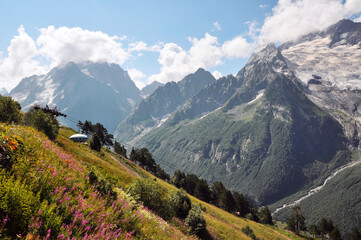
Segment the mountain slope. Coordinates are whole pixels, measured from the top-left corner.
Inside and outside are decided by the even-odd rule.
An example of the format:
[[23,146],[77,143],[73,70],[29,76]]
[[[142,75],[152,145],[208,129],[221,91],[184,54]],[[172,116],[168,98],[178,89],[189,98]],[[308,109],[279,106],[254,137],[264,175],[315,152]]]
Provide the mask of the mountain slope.
[[[279,50],[273,45],[269,45],[263,51],[252,57],[247,65],[234,77],[223,78],[224,82],[240,86],[222,107],[206,115],[198,117],[194,113],[198,106],[208,100],[202,94],[205,89],[211,89],[212,85],[206,87],[195,96],[170,117],[162,126],[147,133],[137,141],[138,145],[148,147],[165,170],[172,171],[167,165],[194,173],[212,182],[221,180],[229,188],[244,193],[261,205],[269,204],[300,190],[311,186],[316,180],[342,164],[348,162],[348,151],[344,144],[345,140],[342,130],[342,126],[329,115],[312,102],[303,94],[302,89],[294,75],[289,70]],[[224,90],[214,96],[225,96],[228,92]],[[189,103],[199,103],[194,106]],[[219,84],[220,78],[214,85]]]
[[[61,128],[56,143],[51,142],[42,134],[30,128],[21,126],[0,124],[1,138],[5,138],[10,141],[1,141],[1,148],[12,148],[15,159],[11,168],[0,172],[0,180],[3,187],[0,191],[0,218],[2,222],[0,233],[2,237],[10,237],[20,233],[27,238],[61,238],[83,238],[87,237],[101,239],[109,238],[114,239],[198,239],[194,236],[191,236],[177,220],[168,223],[138,203],[124,192],[127,187],[138,178],[157,179],[128,160],[120,157],[108,150],[103,150],[99,153],[90,150],[88,146],[73,142],[67,138],[75,132],[66,128]],[[202,204],[203,214],[207,222],[207,229],[210,234],[210,239],[249,239],[241,230],[247,226],[253,230],[256,236],[265,239],[302,239],[281,229],[256,223],[252,221],[240,218],[201,201],[191,197],[193,205]],[[158,184],[162,186],[167,195],[176,188],[157,178]],[[4,202],[8,206],[4,211]],[[4,196],[7,192],[12,193]],[[102,183],[105,188],[101,188]]]
[[163,86],[164,86],[164,84],[157,81],[153,81],[152,83],[148,85],[141,89],[141,91],[142,95],[146,97],[152,94],[158,87]]
[[120,123],[115,133],[115,137],[119,140],[123,142],[131,141],[145,133],[151,129],[161,125],[167,118],[173,112],[189,98],[196,94],[205,86],[215,81],[215,79],[211,73],[200,68],[194,73],[188,75],[179,82],[169,82],[163,86],[157,88],[152,94],[135,106],[130,115],[124,121]]
[[[48,74],[40,76],[33,76],[23,79],[9,94],[20,103],[24,111],[28,110],[33,104],[56,106],[61,111],[74,119],[78,119],[82,121],[87,120],[95,122],[100,122],[112,133],[115,129],[117,124],[128,115],[133,106],[141,99],[139,90],[124,71],[117,64],[99,63],[93,63],[89,62],[80,64],[70,63],[59,66],[51,70]],[[76,128],[76,122],[63,118],[59,119],[62,124]]]

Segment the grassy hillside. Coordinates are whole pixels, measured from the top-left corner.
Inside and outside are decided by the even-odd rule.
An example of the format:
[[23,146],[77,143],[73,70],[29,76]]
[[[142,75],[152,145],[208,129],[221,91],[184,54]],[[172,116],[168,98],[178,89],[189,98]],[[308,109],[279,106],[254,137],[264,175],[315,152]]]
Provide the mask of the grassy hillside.
[[[81,238],[96,239],[195,239],[183,224],[175,219],[165,221],[137,202],[126,193],[126,189],[138,178],[147,178],[154,179],[154,177],[126,159],[120,158],[109,150],[103,150],[99,153],[91,150],[88,146],[72,142],[67,138],[74,133],[71,129],[62,128],[55,143],[50,141],[42,134],[31,128],[27,127],[0,124],[1,161],[0,184],[0,238],[43,239],[77,239]],[[252,229],[257,237],[264,239],[300,239],[282,230],[239,218],[191,197],[193,205],[201,204],[210,239],[249,239],[242,231],[243,227],[248,226]],[[169,193],[176,188],[161,180],[155,180]]]

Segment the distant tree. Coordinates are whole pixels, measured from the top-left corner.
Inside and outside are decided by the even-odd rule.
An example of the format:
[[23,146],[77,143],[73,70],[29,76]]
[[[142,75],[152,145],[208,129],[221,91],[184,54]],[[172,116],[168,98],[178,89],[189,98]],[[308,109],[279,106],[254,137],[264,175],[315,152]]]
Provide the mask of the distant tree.
[[320,234],[316,225],[314,223],[312,226],[311,224],[308,228],[311,235],[312,234],[315,239],[316,237],[316,236]]
[[199,180],[199,178],[194,174],[187,174],[185,180],[185,184],[184,189],[190,194],[194,196],[194,192],[195,188],[196,185]]
[[234,212],[235,210],[235,206],[236,204],[232,194],[231,191],[227,190],[225,190],[220,194],[218,202],[219,207],[229,212]]
[[87,121],[86,119],[83,125],[81,122],[80,122],[82,133],[87,135],[91,135],[93,132],[93,126],[91,122],[92,121]]
[[354,228],[350,235],[350,240],[361,240],[361,234],[360,230],[359,230],[356,228]]
[[90,142],[90,148],[97,151],[100,151],[102,144],[101,146],[101,142],[99,137],[95,132],[95,135],[94,133]]
[[330,233],[334,228],[334,226],[332,220],[328,220],[325,218],[323,218],[318,222],[317,227],[318,230],[320,235],[323,236]]
[[15,101],[10,97],[5,97],[0,95],[0,122],[11,123],[20,123],[22,119],[22,116],[20,112],[21,107],[19,103]]
[[233,195],[233,197],[235,201],[236,206],[236,210],[239,214],[239,216],[243,217],[247,216],[245,215],[252,212],[252,210],[253,206],[249,203],[248,199],[242,194],[237,193],[239,192],[234,192]]
[[177,217],[183,220],[184,219],[186,218],[192,206],[191,202],[188,196],[184,190],[178,190],[174,192],[171,197],[173,204],[173,208],[175,212],[176,217]]
[[94,134],[96,133],[100,139],[101,144],[102,146],[106,145],[109,146],[113,146],[113,135],[108,133],[107,129],[101,124],[100,123],[96,123],[96,124],[92,126],[92,133]]
[[211,198],[211,191],[208,184],[206,180],[202,179],[199,179],[199,180],[196,184],[194,191],[194,196],[201,200],[206,202],[210,202]]
[[180,171],[181,170],[176,170],[178,171],[175,171],[172,180],[171,178],[171,183],[177,187],[178,188],[183,188],[184,190],[185,186],[185,182],[186,178],[185,173]]
[[127,158],[126,150],[124,146],[125,145],[120,145],[120,143],[116,141],[115,140],[114,147],[114,151],[118,154],[126,158]]
[[77,124],[78,130],[79,133],[82,129],[84,124],[79,120]]
[[212,199],[213,203],[217,206],[219,206],[219,198],[222,193],[227,190],[223,185],[223,183],[219,181],[218,181],[214,182],[214,183],[211,188],[212,194]]
[[273,225],[273,221],[271,213],[268,207],[266,207],[262,208],[259,212],[259,215],[260,223],[266,224]]
[[306,230],[305,219],[305,217],[304,217],[300,207],[299,206],[295,206],[292,210],[292,215],[287,221],[287,228],[297,234],[299,234],[301,230],[302,231]]
[[329,234],[330,239],[333,240],[342,240],[342,238],[339,230],[337,226],[335,226]]
[[201,210],[198,206],[194,206],[189,212],[189,213],[185,220],[185,224],[191,228],[191,231],[192,233],[198,235],[196,236],[201,236],[206,230],[206,222],[202,214]]
[[34,106],[29,109],[29,111],[25,114],[24,119],[24,123],[27,125],[32,126],[34,127],[48,136],[50,140],[55,140],[58,134],[60,125],[56,118],[50,113],[47,113],[37,108],[40,106]]
[[128,190],[129,193],[139,201],[140,201],[146,206],[164,219],[167,220],[171,219],[175,214],[172,207],[172,203],[171,199],[166,196],[166,191],[155,181],[148,179],[140,178],[133,183]]

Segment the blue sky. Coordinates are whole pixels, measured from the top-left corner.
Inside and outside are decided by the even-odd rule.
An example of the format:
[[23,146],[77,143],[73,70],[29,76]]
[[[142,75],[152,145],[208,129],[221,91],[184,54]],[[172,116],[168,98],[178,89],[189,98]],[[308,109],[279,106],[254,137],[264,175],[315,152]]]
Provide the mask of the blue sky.
[[99,0],[43,1],[26,0],[21,1],[0,1],[0,26],[2,33],[0,40],[0,87],[6,87],[9,91],[24,77],[34,74],[44,74],[51,68],[65,61],[108,61],[120,64],[122,68],[128,71],[139,87],[156,80],[163,82],[180,80],[183,76],[194,71],[199,67],[205,68],[217,76],[235,74],[242,68],[253,51],[268,42],[280,43],[293,39],[302,34],[321,29],[343,18],[359,19],[361,8],[361,0],[262,0],[192,1],[188,0],[122,1]]

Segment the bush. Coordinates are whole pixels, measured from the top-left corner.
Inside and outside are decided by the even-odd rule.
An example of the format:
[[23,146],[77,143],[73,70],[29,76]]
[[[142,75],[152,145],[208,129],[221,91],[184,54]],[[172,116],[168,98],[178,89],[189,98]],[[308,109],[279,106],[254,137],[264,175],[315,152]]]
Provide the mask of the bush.
[[179,190],[175,192],[171,196],[173,208],[175,212],[176,217],[177,217],[183,220],[184,219],[186,218],[188,214],[192,207],[191,202],[188,196],[184,190]]
[[132,184],[128,190],[129,193],[138,200],[142,202],[144,205],[164,219],[167,220],[171,219],[175,215],[171,205],[171,200],[166,196],[165,191],[162,187],[153,180],[145,179],[137,179],[134,184]]
[[185,220],[185,224],[191,228],[191,232],[192,234],[196,234],[198,236],[203,235],[206,231],[206,222],[199,207],[198,206],[194,206],[189,212],[189,213]]
[[242,232],[246,234],[248,236],[253,239],[257,239],[252,229],[248,226],[247,226],[243,228],[242,227]]
[[90,144],[91,149],[95,150],[99,152],[101,148],[101,144],[99,136],[96,134],[95,133],[92,137]]
[[10,123],[14,122],[15,123],[20,123],[22,120],[22,116],[20,112],[21,107],[19,103],[15,101],[10,97],[5,97],[0,95],[0,122]]
[[26,184],[14,179],[14,177],[9,178],[4,175],[0,175],[0,200],[0,219],[7,219],[7,223],[5,227],[7,230],[7,234],[15,237],[15,235],[24,232],[28,228],[28,224],[31,218],[39,208],[40,203],[39,196],[34,195],[34,193],[28,188]]
[[50,140],[55,140],[58,134],[59,130],[59,123],[55,117],[52,114],[43,112],[42,110],[36,109],[33,107],[25,114],[24,119],[24,123],[27,125],[35,127],[37,129],[47,135]]

